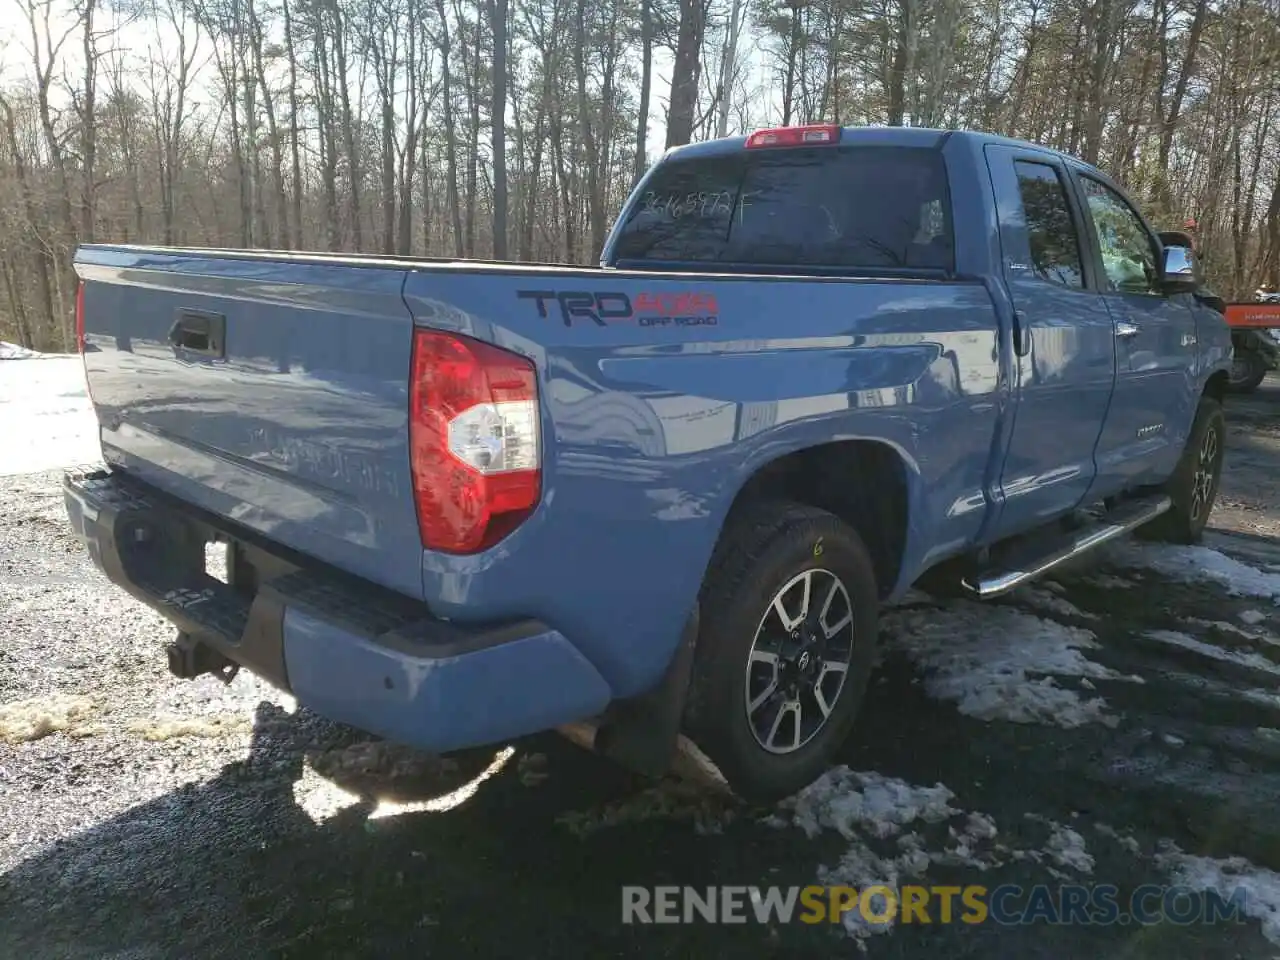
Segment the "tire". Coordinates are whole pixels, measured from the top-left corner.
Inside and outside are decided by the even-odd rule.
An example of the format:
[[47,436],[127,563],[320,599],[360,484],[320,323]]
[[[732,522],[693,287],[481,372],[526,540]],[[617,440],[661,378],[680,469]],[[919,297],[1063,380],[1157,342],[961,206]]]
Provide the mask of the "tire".
[[769,802],[794,793],[822,775],[851,730],[865,692],[876,641],[878,596],[874,567],[864,543],[852,528],[824,510],[783,502],[765,502],[749,508],[725,531],[704,581],[701,599],[702,618],[685,718],[686,730],[717,765],[736,794],[751,802]]
[[1207,396],[1201,399],[1188,441],[1174,473],[1163,489],[1174,501],[1171,509],[1143,528],[1144,534],[1153,538],[1181,544],[1194,544],[1200,541],[1212,510],[1220,482],[1224,457],[1225,421],[1220,403]]
[[1262,356],[1253,350],[1236,351],[1228,376],[1227,391],[1236,394],[1246,394],[1254,392],[1266,376],[1268,369]]

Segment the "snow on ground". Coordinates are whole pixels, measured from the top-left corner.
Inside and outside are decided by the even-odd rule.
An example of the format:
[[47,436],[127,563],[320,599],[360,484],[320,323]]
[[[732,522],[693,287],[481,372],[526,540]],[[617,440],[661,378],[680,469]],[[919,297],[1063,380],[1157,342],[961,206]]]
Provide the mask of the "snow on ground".
[[1123,589],[1131,589],[1136,585],[1134,581],[1106,573],[1096,573],[1082,578],[1081,582],[1085,584],[1108,590]]
[[1230,650],[1202,642],[1184,633],[1167,630],[1152,630],[1142,634],[1149,639],[1188,650],[1209,658],[1242,666],[1271,674],[1280,676],[1280,664],[1258,653]]
[[1094,858],[1088,853],[1085,841],[1077,831],[1056,822],[1051,824],[1051,833],[1047,846],[1048,851],[1054,862],[1064,867],[1068,867],[1082,874],[1092,874],[1094,865]]
[[[856,772],[843,765],[829,771],[803,791],[779,804],[779,812],[765,822],[777,827],[796,826],[813,839],[832,829],[851,843],[834,866],[821,868],[818,881],[831,886],[848,886],[861,891],[880,884],[894,891],[905,879],[922,876],[932,863],[964,866],[981,870],[997,863],[992,846],[998,832],[994,821],[984,813],[966,813],[950,805],[955,795],[941,783],[927,788],[872,772]],[[846,932],[860,942],[871,935],[891,932],[894,921],[868,922],[860,910],[852,910],[841,918]],[[940,849],[928,849],[928,841],[920,833],[945,822],[949,825]],[[882,851],[891,843],[897,852],[879,853],[872,849],[872,840]],[[880,902],[877,909],[883,914],[886,905]]]
[[21,359],[0,356],[0,405],[0,476],[34,472],[96,462],[101,458],[97,426],[85,386],[83,363],[80,357],[32,355]]
[[2,341],[0,341],[0,360],[13,359],[25,359],[38,358],[40,354],[18,345]]
[[1248,702],[1261,706],[1280,710],[1280,694],[1260,689],[1252,689],[1241,692],[1241,697]]
[[1141,568],[1150,569],[1172,580],[1185,583],[1210,582],[1219,585],[1231,595],[1269,598],[1280,605],[1280,574],[1264,572],[1232,558],[1216,550],[1201,546],[1180,546],[1135,542],[1117,544],[1107,555],[1111,562],[1130,569]]
[[1044,586],[1031,586],[1018,588],[1010,595],[1011,599],[1042,613],[1070,619],[1096,621],[1101,618],[1096,614],[1082,610],[1068,600],[1049,589],[1058,585],[1048,581]]
[[1093,827],[1098,833],[1113,840],[1133,856],[1139,856],[1141,852],[1141,847],[1137,840],[1129,833],[1123,833],[1105,822],[1096,822]]
[[939,822],[961,812],[948,805],[954,794],[940,783],[932,787],[918,787],[875,773],[861,773],[842,767],[831,771],[797,795],[784,802],[783,807],[791,811],[794,823],[813,838],[829,827],[850,839],[856,838],[858,827],[881,839],[896,835],[906,825],[918,819],[932,823]]
[[[1047,833],[1043,849],[1011,849],[1000,842],[996,822],[986,813],[961,811],[954,806],[955,794],[944,785],[918,786],[874,772],[858,772],[843,766],[830,770],[809,787],[778,805],[777,812],[763,822],[778,828],[798,827],[811,839],[825,838],[832,830],[850,843],[837,862],[819,869],[818,882],[833,886],[848,886],[863,892],[881,885],[893,890],[925,874],[933,865],[985,871],[1015,860],[1040,863],[1061,880],[1093,873],[1095,863],[1080,832],[1048,818],[1028,812],[1027,818],[1045,826]],[[868,921],[860,908],[841,917],[846,933],[863,945],[866,938],[893,930],[893,919]],[[872,894],[873,917],[885,914],[885,903],[875,904],[878,894]]]
[[[1029,812],[1026,818],[1045,824],[1050,831],[1045,848],[1039,859],[1045,856],[1053,863],[1061,867],[1069,868],[1081,874],[1092,874],[1095,863],[1093,856],[1088,853],[1085,840],[1079,832],[1056,821]],[[1066,875],[1061,875],[1059,879],[1067,879]]]
[[1069,677],[1081,678],[1081,687],[1091,689],[1087,678],[1141,682],[1140,678],[1124,676],[1087,658],[1080,651],[1097,648],[1093,633],[1002,606],[994,607],[969,601],[958,601],[939,608],[889,613],[882,622],[886,637],[924,672],[927,693],[935,698],[955,701],[961,713],[980,719],[1055,724],[1070,729],[1092,722],[1114,725],[1116,719],[1106,712],[1106,701],[1100,697],[1083,698],[1076,690],[1064,687],[1054,678]]
[[1264,937],[1280,946],[1280,874],[1255,866],[1243,857],[1216,859],[1186,854],[1170,844],[1166,851],[1157,857],[1158,865],[1170,871],[1173,884],[1203,891],[1214,891],[1229,902],[1234,891],[1244,890],[1243,911],[1247,916],[1260,920]]
[[1280,639],[1266,632],[1248,629],[1227,621],[1219,620],[1210,620],[1197,617],[1187,617],[1186,622],[1205,628],[1212,632],[1247,641],[1253,644],[1262,644],[1274,646],[1280,645]]

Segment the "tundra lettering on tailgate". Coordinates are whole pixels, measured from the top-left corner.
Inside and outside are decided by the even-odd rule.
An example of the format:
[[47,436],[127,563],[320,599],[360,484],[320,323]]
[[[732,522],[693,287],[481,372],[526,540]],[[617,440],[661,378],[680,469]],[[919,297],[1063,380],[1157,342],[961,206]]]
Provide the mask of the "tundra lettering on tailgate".
[[709,293],[639,293],[634,298],[622,292],[519,290],[516,296],[522,300],[534,300],[540,317],[549,318],[549,303],[558,304],[559,314],[565,326],[571,326],[575,320],[588,321],[603,327],[611,323],[636,323],[642,326],[689,326],[714,325],[718,323],[718,305],[714,295]]

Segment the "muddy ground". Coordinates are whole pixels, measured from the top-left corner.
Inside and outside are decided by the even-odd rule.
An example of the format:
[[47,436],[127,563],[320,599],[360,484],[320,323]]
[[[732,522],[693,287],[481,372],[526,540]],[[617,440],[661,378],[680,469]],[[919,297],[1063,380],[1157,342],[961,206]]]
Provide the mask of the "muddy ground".
[[[1280,853],[1280,382],[1272,378],[1256,396],[1229,403],[1229,463],[1206,552],[1128,545],[989,609],[917,596],[886,616],[886,651],[842,764],[812,796],[774,810],[750,809],[682,785],[641,782],[553,735],[442,760],[391,748],[317,718],[244,675],[227,688],[210,679],[184,684],[166,674],[160,650],[170,634],[160,619],[106,584],[65,529],[56,473],[0,480],[0,958],[504,956],[547,957],[833,956],[928,957],[1274,957],[1280,950],[1257,922],[1208,926],[905,925],[862,939],[840,925],[627,926],[620,923],[621,885],[791,884],[886,879],[930,883],[1112,883],[1124,891],[1235,856],[1261,913]],[[883,796],[897,797],[892,811],[867,812]],[[450,793],[488,772],[466,797]]]

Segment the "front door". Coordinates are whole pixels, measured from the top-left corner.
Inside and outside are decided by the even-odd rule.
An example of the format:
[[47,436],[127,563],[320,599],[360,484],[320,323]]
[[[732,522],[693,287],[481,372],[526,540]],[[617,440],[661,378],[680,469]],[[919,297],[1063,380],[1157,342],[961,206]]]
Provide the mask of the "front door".
[[1098,448],[1098,486],[1108,493],[1165,479],[1175,467],[1193,423],[1197,397],[1195,388],[1196,326],[1190,294],[1167,296],[1160,288],[1162,248],[1147,224],[1120,192],[1093,174],[1080,171],[1076,177],[1090,224],[1091,244],[1105,280],[1103,297],[1114,320],[1118,352],[1116,390]]
[[1117,349],[1111,317],[1097,288],[1098,280],[1086,255],[1089,247],[1082,242],[1086,226],[1065,167],[1057,156],[1022,147],[988,145],[987,161],[996,197],[1004,272],[1016,312],[1016,379],[1013,424],[998,488],[995,521],[983,534],[988,542],[1030,529],[1079,505],[1095,481],[1095,448],[1113,392]]

